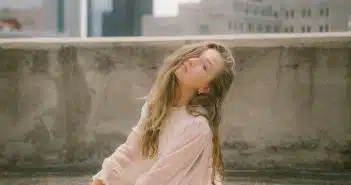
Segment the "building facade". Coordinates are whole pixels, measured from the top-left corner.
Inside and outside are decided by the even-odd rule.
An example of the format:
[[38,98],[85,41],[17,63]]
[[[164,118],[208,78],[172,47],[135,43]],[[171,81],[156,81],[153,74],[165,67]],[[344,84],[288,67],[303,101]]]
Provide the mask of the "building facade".
[[271,4],[256,0],[225,0],[219,1],[203,0],[198,3],[191,4],[189,3],[179,5],[179,14],[175,17],[157,17],[147,16],[143,18],[143,35],[149,36],[164,35],[182,35],[205,34],[221,34],[244,33],[248,32],[252,33],[263,32],[280,32],[281,21],[278,16],[279,7],[276,7]]
[[203,0],[199,3],[191,4],[188,3],[179,5],[179,12],[177,17],[157,17],[147,16],[143,17],[143,35],[147,36],[178,35],[215,34],[250,33],[267,33],[290,32],[296,33],[299,32],[318,32],[341,31],[348,31],[349,18],[351,14],[351,0],[312,0],[308,1],[304,0],[226,0],[217,1]]
[[113,0],[112,5],[112,11],[106,12],[104,13],[103,18],[102,28],[103,32],[102,36],[140,36],[142,32],[141,24],[141,20],[144,15],[152,15],[153,11],[153,0]]
[[296,33],[313,32],[340,32],[348,30],[348,25],[349,17],[351,14],[351,0],[315,0],[311,1],[301,0],[295,0],[293,1],[282,1],[281,5],[280,14],[280,19],[282,19],[282,32],[292,32]]
[[[46,31],[57,33],[63,33],[69,36],[75,37],[80,36],[81,17],[80,10],[80,0],[44,0],[42,6],[44,13],[44,26]],[[111,10],[111,0],[86,0],[87,6],[87,16],[82,18],[87,19],[87,36],[102,36],[102,20],[103,12]]]
[[71,1],[73,0],[46,0],[42,1],[43,15],[43,22],[45,31],[49,32],[66,34],[69,36],[80,36],[80,0]]

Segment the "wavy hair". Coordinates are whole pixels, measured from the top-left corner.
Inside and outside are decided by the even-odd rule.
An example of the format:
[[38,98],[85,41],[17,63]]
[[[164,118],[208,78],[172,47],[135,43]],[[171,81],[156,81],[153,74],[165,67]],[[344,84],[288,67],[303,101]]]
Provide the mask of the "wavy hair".
[[[205,94],[195,93],[187,106],[187,111],[194,116],[203,116],[208,120],[210,128],[212,132],[212,142],[213,146],[212,153],[212,181],[213,185],[216,176],[223,177],[224,173],[221,149],[221,145],[219,135],[219,126],[221,122],[222,110],[222,104],[226,94],[229,90],[234,78],[234,68],[235,62],[230,50],[228,48],[221,44],[213,42],[201,42],[193,44],[189,44],[182,47],[174,52],[165,59],[164,64],[161,68],[152,87],[148,97],[147,116],[142,122],[144,131],[141,138],[142,156],[146,158],[153,158],[156,154],[158,150],[159,136],[165,119],[167,114],[175,103],[175,99],[177,87],[177,79],[174,72],[182,63],[186,59],[195,57],[199,57],[202,53],[208,49],[214,49],[219,52],[225,64],[224,67],[215,77],[210,83],[210,92]],[[205,109],[205,111],[198,111],[201,110]]]

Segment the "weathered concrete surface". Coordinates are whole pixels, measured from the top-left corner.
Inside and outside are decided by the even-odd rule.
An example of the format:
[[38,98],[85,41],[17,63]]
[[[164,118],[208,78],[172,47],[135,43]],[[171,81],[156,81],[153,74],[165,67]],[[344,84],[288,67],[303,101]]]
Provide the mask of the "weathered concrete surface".
[[[115,43],[92,44],[88,46],[73,44],[52,43],[48,45],[31,43],[28,48],[28,39],[23,46],[10,46],[6,43],[0,43],[0,85],[0,167],[53,166],[71,165],[88,166],[101,163],[102,159],[111,153],[124,140],[126,135],[137,121],[141,106],[144,102],[138,98],[146,95],[150,87],[156,69],[164,57],[178,45],[160,44],[140,44],[133,42],[127,44]],[[237,63],[237,74],[234,86],[229,95],[225,111],[225,122],[223,135],[225,152],[225,163],[228,169],[304,168],[308,170],[317,169],[351,169],[351,50],[347,41],[335,45],[333,41],[312,45],[305,47],[297,40],[297,47],[282,47],[278,44],[268,47],[232,47]]]

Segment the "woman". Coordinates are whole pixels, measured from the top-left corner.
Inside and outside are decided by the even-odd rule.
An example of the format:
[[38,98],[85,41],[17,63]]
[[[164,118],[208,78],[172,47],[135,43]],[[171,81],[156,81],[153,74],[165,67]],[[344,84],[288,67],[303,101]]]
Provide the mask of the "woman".
[[[229,49],[220,44],[212,42],[203,42],[183,46],[168,57],[160,71],[141,112],[140,120],[128,137],[125,143],[118,147],[115,152],[104,160],[101,171],[93,177],[93,185],[123,185],[127,184],[136,185],[209,185],[214,184],[223,177],[223,167],[219,135],[219,126],[221,119],[221,108],[223,100],[231,85],[234,78],[233,70],[234,60]],[[136,173],[135,177],[127,178],[132,172]]]

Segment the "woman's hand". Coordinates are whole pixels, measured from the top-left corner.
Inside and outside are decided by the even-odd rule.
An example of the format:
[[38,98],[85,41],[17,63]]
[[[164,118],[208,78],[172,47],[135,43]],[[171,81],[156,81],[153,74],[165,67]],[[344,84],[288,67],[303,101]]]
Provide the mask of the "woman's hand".
[[92,185],[106,185],[102,182],[104,181],[98,180],[94,180],[89,184]]

